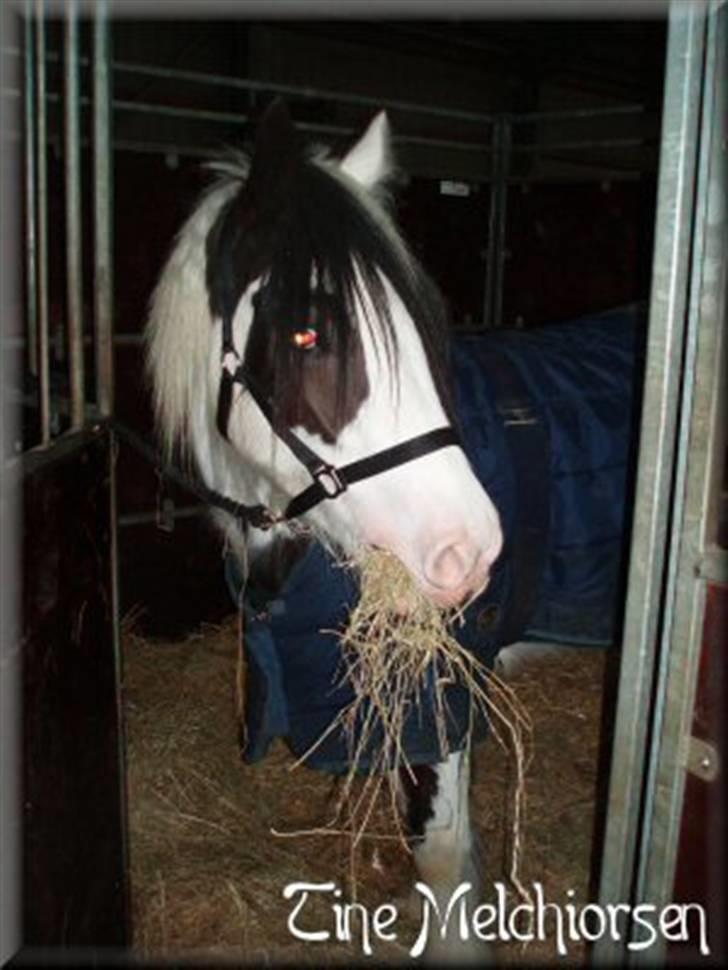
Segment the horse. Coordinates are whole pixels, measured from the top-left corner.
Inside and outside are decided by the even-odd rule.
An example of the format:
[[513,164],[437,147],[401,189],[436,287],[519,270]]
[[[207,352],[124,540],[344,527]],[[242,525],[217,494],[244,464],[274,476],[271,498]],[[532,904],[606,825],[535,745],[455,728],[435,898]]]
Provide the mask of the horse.
[[[353,557],[370,546],[396,555],[428,598],[447,608],[473,601],[487,586],[504,541],[497,509],[472,470],[457,433],[446,362],[447,321],[441,296],[402,238],[391,213],[390,191],[394,174],[388,118],[382,111],[341,159],[303,144],[284,103],[276,100],[260,119],[250,157],[235,153],[213,164],[218,177],[181,229],[152,296],[147,332],[147,356],[156,420],[167,457],[179,451],[194,467],[215,500],[213,514],[241,575],[268,591],[280,588],[313,541],[332,558]],[[468,760],[461,747],[436,764],[418,764],[403,791],[417,873],[444,906],[455,888],[466,881],[478,887],[480,870],[468,814]],[[464,942],[449,934],[432,938],[431,956],[465,958]]]
[[[303,145],[283,102],[275,101],[260,120],[251,155],[232,154],[212,164],[218,176],[180,231],[152,297],[147,333],[147,360],[156,417],[168,461],[177,449],[196,469],[227,547],[226,574],[234,599],[246,611],[248,762],[261,758],[277,735],[311,766],[338,773],[346,769],[347,745],[326,730],[348,699],[334,684],[341,655],[335,635],[358,596],[351,574],[336,565],[373,546],[395,555],[428,598],[464,617],[456,637],[487,666],[503,655],[501,648],[523,639],[606,647],[617,640],[639,394],[644,308],[633,306],[542,329],[450,337],[442,298],[403,240],[390,211],[394,172],[387,115],[381,112],[342,158]],[[483,870],[468,813],[470,699],[454,685],[449,693],[448,749],[444,754],[426,709],[403,723],[402,747],[410,765],[400,776],[401,798],[417,871],[444,913],[455,889],[468,882],[479,896]],[[443,933],[433,924],[427,955],[437,962],[490,959],[480,942],[458,937],[452,919]]]

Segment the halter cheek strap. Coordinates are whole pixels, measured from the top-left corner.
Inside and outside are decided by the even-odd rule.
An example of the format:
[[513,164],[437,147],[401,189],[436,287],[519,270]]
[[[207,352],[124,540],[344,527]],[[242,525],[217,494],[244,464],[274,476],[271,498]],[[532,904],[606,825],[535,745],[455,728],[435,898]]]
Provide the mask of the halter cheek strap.
[[326,499],[334,499],[347,490],[349,486],[446,447],[461,445],[460,438],[452,426],[443,426],[411,438],[402,443],[379,451],[363,459],[338,467],[327,463],[289,428],[276,426],[271,402],[242,363],[233,343],[231,319],[226,316],[223,320],[222,349],[222,370],[218,394],[216,421],[219,432],[227,440],[234,388],[237,383],[246,388],[276,435],[281,439],[310,474],[313,482],[291,500],[282,514],[278,516],[264,506],[244,506],[236,503],[237,517],[244,523],[263,529],[301,516]]

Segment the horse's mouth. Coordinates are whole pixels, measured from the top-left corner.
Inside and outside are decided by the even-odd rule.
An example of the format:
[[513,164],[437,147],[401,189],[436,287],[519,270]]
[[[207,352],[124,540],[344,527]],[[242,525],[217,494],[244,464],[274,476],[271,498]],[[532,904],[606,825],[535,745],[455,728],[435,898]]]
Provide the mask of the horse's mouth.
[[462,613],[488,588],[491,576],[488,559],[483,555],[478,558],[476,566],[470,571],[469,576],[472,580],[450,588],[438,586],[427,579],[420,570],[410,568],[395,552],[380,545],[373,545],[368,547],[377,552],[396,558],[411,579],[411,588],[397,589],[395,598],[390,608],[393,613],[400,616],[407,616],[416,610],[423,596],[436,607],[445,611],[455,611]]

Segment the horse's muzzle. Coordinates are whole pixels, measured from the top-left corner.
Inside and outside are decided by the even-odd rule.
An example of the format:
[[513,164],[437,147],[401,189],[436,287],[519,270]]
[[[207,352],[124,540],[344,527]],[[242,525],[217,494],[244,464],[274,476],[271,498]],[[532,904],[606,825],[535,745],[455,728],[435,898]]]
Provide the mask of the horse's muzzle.
[[491,567],[500,551],[500,546],[495,550],[484,551],[466,538],[460,537],[438,544],[426,558],[422,575],[425,592],[439,606],[458,607],[485,589],[489,580]]

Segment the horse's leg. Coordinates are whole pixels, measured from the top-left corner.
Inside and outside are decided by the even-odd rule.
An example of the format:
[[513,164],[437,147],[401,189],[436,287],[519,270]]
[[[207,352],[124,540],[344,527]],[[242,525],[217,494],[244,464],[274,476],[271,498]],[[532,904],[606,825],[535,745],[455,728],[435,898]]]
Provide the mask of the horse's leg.
[[[470,772],[468,751],[451,753],[445,761],[433,766],[418,766],[413,769],[414,778],[403,770],[402,777],[407,816],[415,862],[420,880],[429,888],[443,917],[453,894],[463,883],[470,883],[473,887],[464,897],[470,910],[482,902],[480,866],[469,815],[469,790]],[[489,946],[471,936],[465,941],[459,933],[458,903],[454,907],[443,939],[439,918],[424,895],[417,894],[418,907],[429,907],[429,935],[424,957],[432,963],[487,963],[492,955]]]

